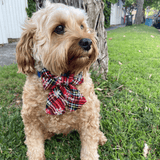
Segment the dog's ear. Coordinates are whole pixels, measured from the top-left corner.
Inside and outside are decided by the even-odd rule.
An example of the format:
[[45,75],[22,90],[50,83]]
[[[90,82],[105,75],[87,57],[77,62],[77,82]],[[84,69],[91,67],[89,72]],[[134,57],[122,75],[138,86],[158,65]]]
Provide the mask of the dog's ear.
[[[26,23],[25,28],[23,28],[23,31],[20,39],[16,47],[16,58],[18,66],[18,72],[16,73],[22,73],[26,74],[31,73],[35,73],[34,63],[35,61],[32,56],[33,52],[32,50],[33,46],[33,38],[35,34],[36,29],[35,27],[31,25],[31,27],[28,23],[27,25]],[[31,21],[30,19],[28,22]]]
[[46,0],[45,5],[45,7],[49,7],[51,4],[52,3],[48,0]]

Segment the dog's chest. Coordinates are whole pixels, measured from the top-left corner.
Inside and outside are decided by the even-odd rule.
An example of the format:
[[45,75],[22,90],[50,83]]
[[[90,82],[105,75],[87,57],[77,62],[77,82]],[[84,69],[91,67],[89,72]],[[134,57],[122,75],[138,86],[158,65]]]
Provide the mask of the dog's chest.
[[[23,98],[24,104],[28,104],[28,106],[32,105],[36,106],[35,108],[36,112],[39,112],[39,114],[45,113],[46,107],[46,105],[47,99],[51,90],[45,90],[43,87],[42,79],[40,78],[36,75],[31,75],[33,76],[28,76],[25,84],[23,94]],[[84,78],[84,82],[82,84],[75,86],[78,90],[84,97],[88,99],[92,99],[92,97],[94,93],[94,87],[92,81],[90,77],[85,78],[87,79]],[[65,112],[69,112],[68,110]],[[36,105],[37,103],[37,106]]]
[[28,77],[24,87],[23,96],[23,104],[22,113],[25,113],[28,117],[29,113],[31,116],[32,114],[35,119],[39,119],[39,120],[43,125],[46,130],[51,131],[57,133],[61,133],[56,131],[56,128],[59,127],[63,130],[66,126],[66,121],[68,127],[74,128],[78,127],[77,122],[80,122],[81,118],[83,119],[87,116],[86,112],[91,112],[91,110],[96,110],[93,112],[99,112],[99,107],[95,109],[95,104],[98,104],[97,97],[95,97],[94,91],[94,87],[91,79],[89,77],[88,80],[89,81],[85,80],[83,81],[85,82],[77,86],[76,87],[85,98],[86,98],[87,102],[78,109],[76,111],[70,112],[66,106],[66,111],[64,114],[60,115],[50,115],[45,112],[46,108],[46,103],[50,90],[44,90],[41,78],[37,78],[39,77],[35,75],[33,75]]
[[[29,103],[31,102],[36,105],[37,103],[37,106],[35,107],[37,111],[35,112],[39,112],[40,115],[43,111],[45,114],[46,106],[47,99],[49,95],[49,93],[53,90],[49,89],[45,90],[43,87],[42,79],[40,78],[36,75],[31,75],[33,76],[28,76],[25,84],[23,94],[23,98],[24,104],[29,104],[28,106],[30,105]],[[85,94],[87,90],[86,89],[87,85],[86,88],[83,83],[77,86],[75,86],[79,91],[80,93]],[[69,110],[65,111],[68,112],[68,111]],[[83,96],[85,96],[84,94]]]

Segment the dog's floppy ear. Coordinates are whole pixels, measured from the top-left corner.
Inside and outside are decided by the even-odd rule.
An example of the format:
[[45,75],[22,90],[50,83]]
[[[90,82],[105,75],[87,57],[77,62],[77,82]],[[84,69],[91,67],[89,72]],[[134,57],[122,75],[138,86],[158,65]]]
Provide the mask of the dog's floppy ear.
[[[33,52],[32,50],[33,46],[33,38],[35,34],[36,29],[35,26],[31,25],[28,24],[30,23],[26,23],[23,29],[23,30],[20,40],[17,45],[16,48],[16,58],[18,66],[18,72],[16,73],[25,73],[23,74],[33,73],[35,72],[34,63],[35,61],[32,56]],[[28,22],[32,21],[30,20],[26,21]]]

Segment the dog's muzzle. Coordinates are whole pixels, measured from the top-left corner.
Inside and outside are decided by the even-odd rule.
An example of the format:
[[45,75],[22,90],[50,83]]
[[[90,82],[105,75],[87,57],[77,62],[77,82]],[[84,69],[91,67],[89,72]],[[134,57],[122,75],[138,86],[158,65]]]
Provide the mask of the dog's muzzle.
[[89,51],[91,49],[91,45],[92,43],[91,39],[85,38],[83,40],[82,38],[79,42],[80,47],[84,50],[87,51]]

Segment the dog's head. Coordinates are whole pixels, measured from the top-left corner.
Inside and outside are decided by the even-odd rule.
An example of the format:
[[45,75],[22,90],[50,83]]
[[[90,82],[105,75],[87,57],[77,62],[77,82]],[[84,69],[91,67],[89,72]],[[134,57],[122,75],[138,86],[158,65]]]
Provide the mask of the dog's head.
[[87,71],[92,63],[97,59],[98,51],[95,38],[96,34],[88,27],[87,22],[87,16],[84,10],[68,6],[58,3],[52,3],[52,4],[47,1],[46,7],[33,14],[32,18],[26,21],[24,26],[22,35],[18,44],[16,48],[16,55],[18,66],[18,72],[21,72],[25,74],[33,73],[37,70],[39,71],[44,67],[52,73],[52,74],[57,75],[68,72],[77,74],[82,71]]

